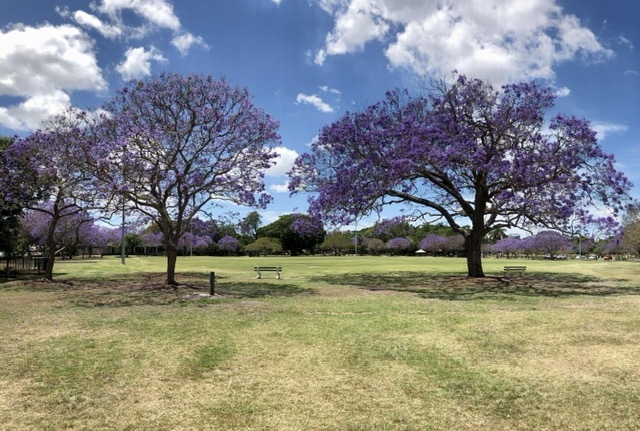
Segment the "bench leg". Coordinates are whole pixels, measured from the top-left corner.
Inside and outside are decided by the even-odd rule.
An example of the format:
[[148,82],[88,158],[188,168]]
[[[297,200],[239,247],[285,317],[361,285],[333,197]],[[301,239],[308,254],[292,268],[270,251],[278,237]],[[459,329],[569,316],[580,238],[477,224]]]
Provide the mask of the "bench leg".
[[260,271],[257,271],[257,277],[255,278],[260,279],[261,279],[261,275]]
[[276,272],[277,279],[278,279],[282,278],[280,276],[280,272]]

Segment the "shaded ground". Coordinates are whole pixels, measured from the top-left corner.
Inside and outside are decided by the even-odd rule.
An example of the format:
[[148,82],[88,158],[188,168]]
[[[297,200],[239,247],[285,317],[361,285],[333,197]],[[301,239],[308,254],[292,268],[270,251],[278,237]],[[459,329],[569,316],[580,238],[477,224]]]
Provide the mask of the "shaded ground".
[[605,296],[614,295],[640,295],[640,286],[629,286],[624,284],[629,280],[617,279],[605,280],[579,274],[536,273],[523,276],[472,278],[462,275],[452,275],[432,276],[419,272],[400,272],[387,274],[351,274],[329,275],[312,278],[313,282],[322,282],[334,285],[350,285],[371,291],[391,291],[416,293],[422,297],[449,300],[465,300],[495,297],[508,297],[513,295],[526,296],[548,296],[553,297],[583,295]]
[[197,273],[181,273],[180,280],[184,283],[175,287],[163,285],[164,273],[147,273],[121,279],[81,279],[50,282],[39,278],[23,279],[0,282],[0,289],[4,289],[55,292],[64,300],[81,307],[160,305],[197,301],[205,303],[227,299],[253,299],[269,297],[291,297],[303,295],[345,296],[354,295],[407,293],[426,298],[446,300],[507,299],[517,296],[531,296],[562,297],[582,295],[595,296],[628,295],[640,295],[640,286],[631,285],[629,280],[611,278],[605,280],[580,274],[534,273],[523,276],[472,278],[459,274],[433,276],[420,272],[398,272],[385,274],[358,273],[315,276],[309,279],[309,283],[319,288],[311,288],[283,281],[265,281],[237,282],[218,276],[215,283],[214,296],[210,295],[209,278]]
[[49,281],[38,278],[2,283],[0,287],[6,289],[54,292],[59,294],[61,299],[69,301],[76,306],[89,307],[109,306],[114,307],[144,305],[164,305],[197,300],[205,301],[213,299],[253,299],[265,297],[286,297],[316,294],[314,290],[291,284],[262,282],[242,283],[228,281],[221,277],[217,277],[213,297],[210,293],[209,279],[199,274],[180,274],[180,280],[184,283],[177,286],[168,286],[163,284],[165,273],[159,274],[142,274],[134,278],[126,278],[111,280],[98,279],[94,280],[79,280]]

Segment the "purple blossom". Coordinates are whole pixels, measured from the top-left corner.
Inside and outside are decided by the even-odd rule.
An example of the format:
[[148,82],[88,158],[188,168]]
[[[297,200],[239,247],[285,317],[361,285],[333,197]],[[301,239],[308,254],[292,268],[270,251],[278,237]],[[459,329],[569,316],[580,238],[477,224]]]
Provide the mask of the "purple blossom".
[[291,228],[294,233],[303,237],[316,237],[324,234],[324,227],[322,221],[318,218],[313,218],[305,215],[299,214],[292,214],[293,220]]
[[117,194],[158,227],[163,234],[167,255],[167,284],[175,284],[175,263],[181,239],[190,229],[190,223],[200,211],[215,205],[216,201],[229,201],[239,205],[265,207],[272,199],[266,192],[263,180],[265,171],[272,166],[277,155],[273,149],[280,143],[278,122],[255,105],[247,89],[233,87],[225,80],[215,80],[211,76],[199,75],[162,74],[142,81],[132,81],[119,91],[112,100],[103,106],[106,115],[92,127],[92,144],[87,152],[99,187]]
[[430,233],[424,238],[420,241],[419,246],[422,249],[426,251],[436,252],[442,249],[446,242],[446,238],[432,233]]
[[551,257],[555,257],[558,253],[570,250],[573,247],[570,239],[558,232],[552,231],[544,231],[537,234],[533,237],[533,245],[538,251]]
[[431,95],[412,97],[405,91],[389,91],[385,99],[354,113],[349,113],[322,129],[310,152],[298,157],[290,174],[290,190],[311,192],[309,213],[336,224],[347,224],[364,215],[379,212],[387,205],[406,205],[419,217],[431,216],[435,219],[443,219],[465,241],[468,275],[482,278],[481,248],[486,233],[493,229],[513,227],[534,228],[543,226],[569,232],[572,223],[613,225],[615,221],[612,217],[599,217],[591,211],[593,203],[611,208],[614,214],[622,210],[629,199],[631,184],[626,177],[615,169],[613,156],[603,152],[588,121],[564,115],[557,115],[544,124],[555,98],[553,91],[534,82],[508,85],[497,91],[490,84],[460,75],[455,83],[437,82]]
[[223,251],[228,251],[230,255],[233,252],[237,251],[239,247],[239,243],[237,239],[231,236],[227,235],[220,239],[217,244],[218,244],[218,248]]
[[409,238],[398,237],[397,238],[393,238],[389,240],[386,244],[386,249],[397,252],[406,252],[413,248],[412,242]]

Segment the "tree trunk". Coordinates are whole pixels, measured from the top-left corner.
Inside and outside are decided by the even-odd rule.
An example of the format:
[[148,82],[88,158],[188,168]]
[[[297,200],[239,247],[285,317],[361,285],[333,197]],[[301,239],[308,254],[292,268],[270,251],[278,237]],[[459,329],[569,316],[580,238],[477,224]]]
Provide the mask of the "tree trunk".
[[483,233],[474,229],[465,239],[465,249],[467,257],[468,276],[480,278],[485,276],[482,267],[482,247]]
[[55,251],[56,247],[55,236],[55,230],[58,220],[54,216],[49,226],[47,234],[46,247],[45,253],[43,255],[45,265],[43,266],[44,271],[44,275],[47,280],[52,281],[53,279],[53,269],[55,261]]
[[48,253],[48,257],[45,257],[44,274],[45,278],[50,281],[54,280],[53,279],[53,270],[55,259],[54,253],[55,252],[51,251]]
[[177,246],[171,241],[166,241],[167,263],[167,274],[166,285],[176,285],[178,284],[175,278],[175,271],[177,259]]

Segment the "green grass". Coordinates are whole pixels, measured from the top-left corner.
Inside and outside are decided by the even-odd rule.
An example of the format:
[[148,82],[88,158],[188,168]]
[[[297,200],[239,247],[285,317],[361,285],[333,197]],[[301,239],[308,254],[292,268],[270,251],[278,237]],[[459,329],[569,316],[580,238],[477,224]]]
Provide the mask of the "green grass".
[[[484,261],[486,280],[466,279],[464,259],[391,257],[178,258],[178,280],[186,283],[175,289],[162,286],[164,259],[135,257],[122,264],[115,258],[55,263],[56,283],[25,279],[0,284],[0,430],[116,429],[121,430],[453,430],[632,430],[640,428],[640,264],[633,262],[517,261],[528,266],[526,277],[501,278],[502,267],[515,261],[488,259]],[[282,280],[269,273],[256,280],[253,265],[283,265]],[[208,296],[209,271],[216,272],[216,296]]]

